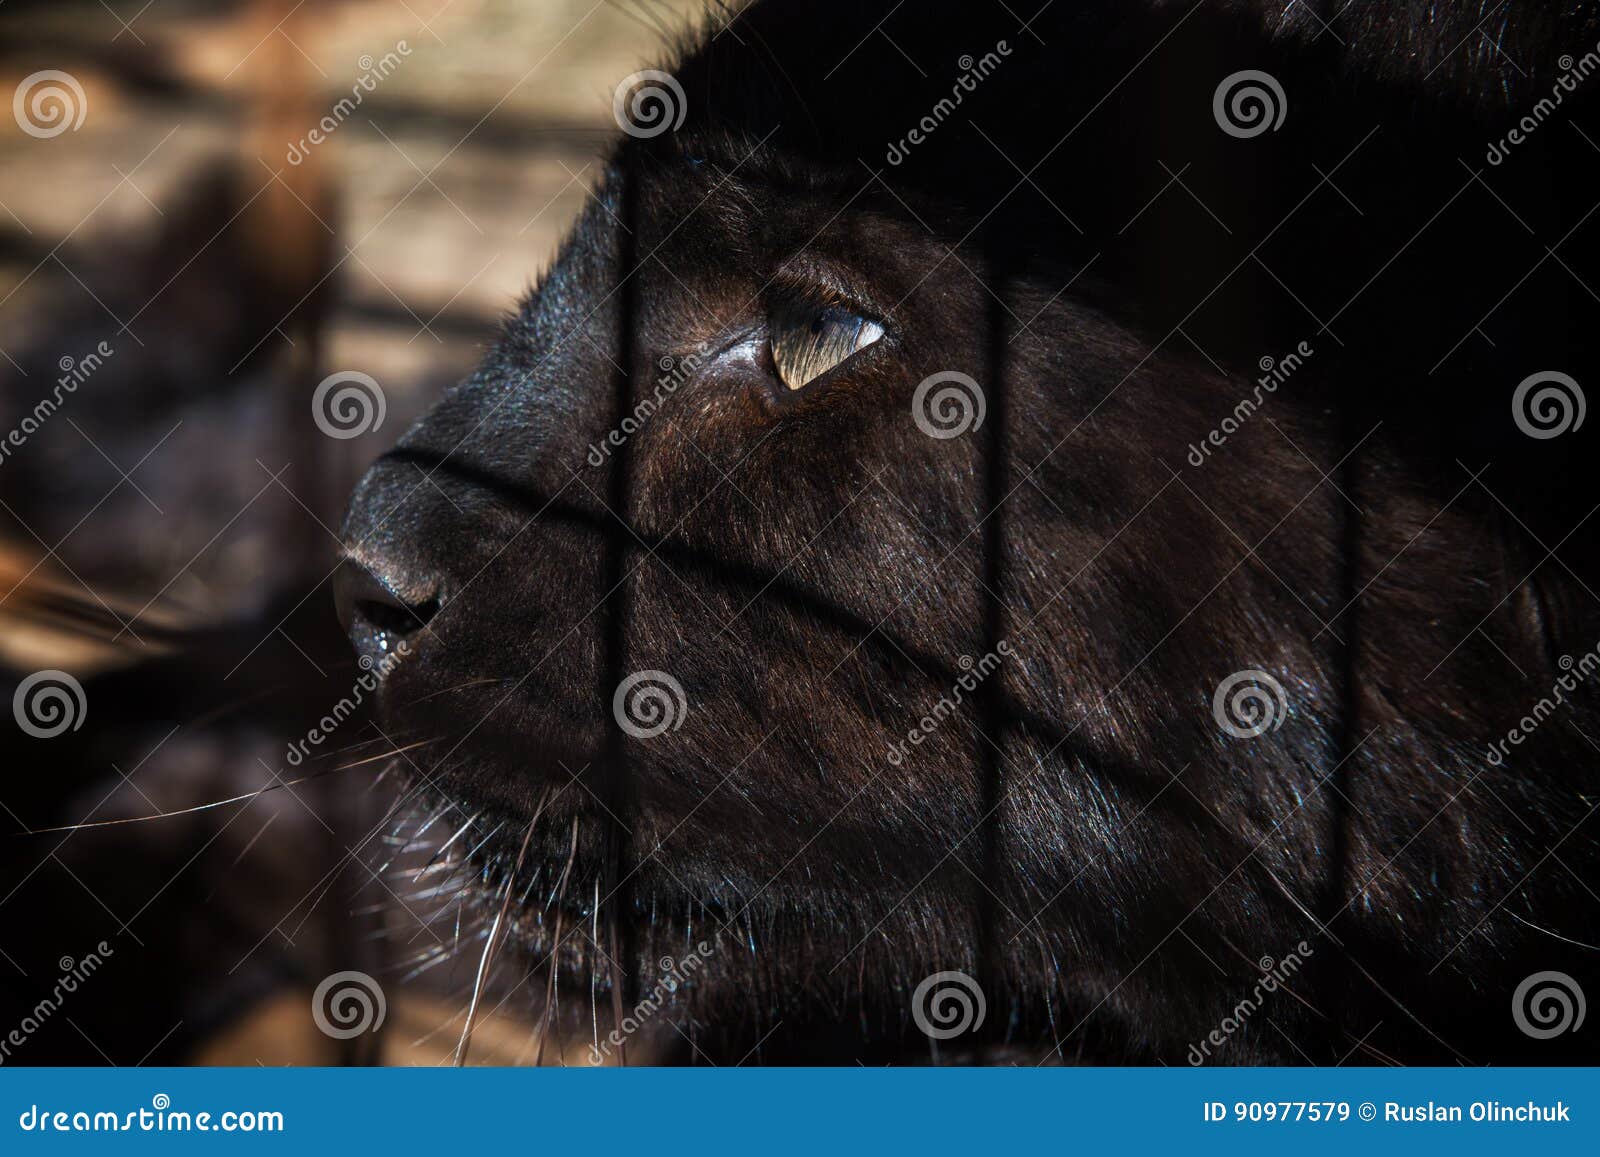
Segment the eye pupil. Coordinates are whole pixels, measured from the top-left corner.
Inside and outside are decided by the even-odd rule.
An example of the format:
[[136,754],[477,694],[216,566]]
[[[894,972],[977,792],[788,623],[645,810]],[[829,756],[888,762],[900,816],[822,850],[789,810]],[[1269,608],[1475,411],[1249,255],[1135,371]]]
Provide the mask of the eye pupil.
[[782,303],[772,309],[769,321],[772,358],[779,377],[790,392],[797,391],[880,339],[884,332],[881,325],[847,308],[835,305],[819,305],[809,302]]

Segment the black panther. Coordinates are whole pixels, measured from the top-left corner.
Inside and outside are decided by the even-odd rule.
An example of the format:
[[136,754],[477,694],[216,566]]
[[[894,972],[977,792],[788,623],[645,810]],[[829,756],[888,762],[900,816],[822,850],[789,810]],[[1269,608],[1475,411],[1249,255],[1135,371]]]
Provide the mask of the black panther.
[[[1593,436],[1583,394],[1595,381],[1599,4],[1202,0],[827,4],[761,0],[712,15],[670,68],[618,89],[621,135],[599,186],[555,261],[476,370],[370,469],[350,504],[339,605],[359,653],[387,666],[382,713],[417,815],[453,840],[481,897],[483,952],[613,1054],[669,1060],[1267,1063],[1548,1063],[1600,1057],[1579,1021],[1583,989],[1599,991],[1600,707]],[[964,973],[932,1007],[926,977]]]

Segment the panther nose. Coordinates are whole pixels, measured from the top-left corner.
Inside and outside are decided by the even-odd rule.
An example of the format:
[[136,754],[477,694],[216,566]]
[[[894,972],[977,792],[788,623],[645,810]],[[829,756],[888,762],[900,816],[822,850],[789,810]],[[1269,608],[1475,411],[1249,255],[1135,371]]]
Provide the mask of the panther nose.
[[392,653],[409,638],[426,628],[441,606],[438,583],[410,581],[384,574],[348,557],[340,565],[334,579],[334,596],[339,619],[365,666],[373,666]]

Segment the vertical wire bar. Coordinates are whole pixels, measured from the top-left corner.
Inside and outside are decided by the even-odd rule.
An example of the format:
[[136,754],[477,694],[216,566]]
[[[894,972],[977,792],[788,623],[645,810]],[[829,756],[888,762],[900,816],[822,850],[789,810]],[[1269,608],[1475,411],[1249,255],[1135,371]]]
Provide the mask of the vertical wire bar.
[[[987,370],[982,387],[987,397],[984,450],[982,567],[983,583],[979,593],[984,612],[981,657],[996,653],[1005,631],[1004,584],[1005,517],[1002,505],[1008,491],[1007,393],[1005,380],[1008,280],[1000,244],[993,230],[986,235],[986,272],[990,282],[986,322]],[[1002,888],[1002,847],[1003,751],[1007,733],[1002,690],[1006,673],[1002,669],[987,678],[979,685],[979,716],[983,736],[978,739],[982,762],[980,872],[982,883],[977,892],[976,954],[979,986],[993,1005],[983,1040],[993,1041],[1001,1038],[1000,1026],[1009,1020],[1002,1006],[1004,972],[997,897]],[[984,1059],[981,1048],[974,1059]]]
[[[1361,515],[1350,505],[1361,500],[1360,458],[1357,408],[1347,396],[1340,400],[1341,453],[1340,486],[1348,500],[1337,505],[1342,510],[1338,604],[1345,609],[1340,621],[1344,642],[1334,642],[1334,652],[1339,658],[1338,677],[1341,685],[1335,770],[1329,783],[1330,799],[1329,869],[1319,917],[1328,931],[1344,905],[1350,881],[1350,811],[1359,720],[1361,618],[1358,603],[1361,581]],[[1345,1000],[1350,972],[1345,952],[1332,951],[1325,974],[1337,1005]],[[1330,1044],[1337,1047],[1341,1037],[1339,1024],[1330,1020]]]
[[[627,578],[628,531],[617,525],[606,534],[602,592],[605,597],[603,621],[604,651],[598,695],[604,735],[602,793],[612,814],[599,820],[607,825],[606,862],[609,878],[602,881],[603,894],[609,894],[608,947],[612,960],[611,1003],[615,1026],[620,1028],[624,1007],[633,1005],[638,984],[632,969],[637,957],[637,935],[632,918],[632,826],[637,806],[625,735],[611,715],[612,694],[627,674],[627,640],[632,590]],[[631,148],[623,147],[616,174],[618,202],[617,271],[618,278],[613,428],[620,429],[632,406],[637,299],[636,252],[639,163]],[[608,504],[623,523],[631,521],[633,480],[631,442],[625,439],[616,449],[608,482]],[[626,1043],[618,1045],[619,1063],[626,1065]]]
[[[1333,830],[1328,841],[1328,854],[1333,861],[1328,872],[1328,895],[1323,896],[1323,924],[1329,931],[1347,899],[1350,882],[1350,797],[1355,777],[1355,749],[1360,718],[1362,643],[1362,608],[1358,607],[1362,585],[1362,516],[1349,504],[1362,501],[1362,476],[1359,471],[1362,452],[1355,447],[1360,436],[1348,397],[1341,406],[1343,466],[1339,468],[1339,484],[1349,500],[1338,505],[1344,510],[1341,526],[1342,588],[1338,602],[1344,609],[1344,642],[1339,649],[1341,686],[1339,722],[1338,770],[1334,771],[1330,818]],[[1344,954],[1334,954],[1333,978],[1343,993],[1349,972]]]

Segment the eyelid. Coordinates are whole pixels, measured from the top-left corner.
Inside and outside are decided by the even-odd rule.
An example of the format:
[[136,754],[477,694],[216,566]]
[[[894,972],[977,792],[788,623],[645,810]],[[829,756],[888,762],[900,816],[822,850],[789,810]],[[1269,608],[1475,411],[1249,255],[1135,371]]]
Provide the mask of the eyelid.
[[830,307],[842,308],[887,327],[883,319],[885,311],[877,306],[865,292],[856,288],[852,280],[844,277],[830,267],[807,267],[800,271],[788,267],[776,275],[766,295],[770,312],[784,306],[809,305],[819,309]]

